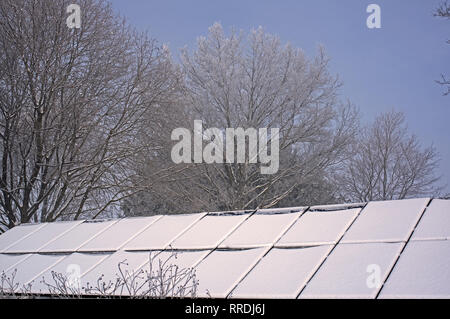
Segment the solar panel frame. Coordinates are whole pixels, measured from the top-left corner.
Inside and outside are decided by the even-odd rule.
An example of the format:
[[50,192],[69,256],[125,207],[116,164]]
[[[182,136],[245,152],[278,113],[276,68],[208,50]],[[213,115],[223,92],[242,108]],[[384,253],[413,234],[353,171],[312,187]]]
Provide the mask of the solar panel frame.
[[32,288],[32,293],[42,293],[46,294],[50,293],[48,286],[42,283],[43,278],[48,284],[56,285],[52,275],[52,272],[66,276],[69,281],[70,279],[70,275],[69,270],[71,270],[70,266],[74,266],[79,267],[80,272],[79,275],[82,276],[93,268],[95,267],[108,257],[108,253],[91,253],[76,252],[66,255],[56,263],[49,268],[32,278],[31,281],[34,281]]
[[69,253],[78,251],[81,247],[94,238],[119,221],[120,220],[85,220],[84,222],[71,229],[71,230],[58,237],[57,240],[52,241],[40,248],[37,252],[46,253]]
[[85,221],[82,220],[80,221],[71,221],[63,222],[43,223],[44,226],[33,232],[21,240],[10,246],[4,251],[7,253],[37,253],[40,249],[44,247],[48,244],[56,240]]
[[[299,299],[322,298],[363,298],[374,299],[378,293],[395,264],[404,246],[404,243],[385,243],[376,242],[372,243],[361,243],[339,244],[332,251],[298,296]],[[367,281],[373,279],[374,268],[379,280],[380,286],[369,286]]]
[[446,240],[428,240],[420,241],[416,241],[409,241],[401,255],[391,274],[379,293],[378,298],[384,299],[389,298],[441,298],[450,299],[450,241]]
[[309,279],[329,254],[333,247],[332,245],[322,245],[299,248],[274,248],[269,251],[234,289],[232,293],[232,298],[296,298]]
[[0,253],[4,253],[10,247],[14,245],[18,242],[26,238],[45,226],[45,224],[33,224],[24,224],[16,226],[2,234],[0,238]]
[[15,275],[14,282],[19,285],[19,289],[22,289],[24,285],[33,284],[33,280],[41,274],[52,267],[66,256],[63,254],[43,254],[35,253],[33,254],[29,254],[29,256],[18,263],[14,267],[10,267],[10,269],[4,273],[8,276],[12,275],[17,268],[17,271]]
[[358,216],[361,210],[360,208],[354,208],[350,209],[333,211],[308,211],[301,215],[295,222],[283,235],[275,244],[276,247],[296,247],[322,245],[334,244],[338,242],[339,240]]
[[226,298],[236,286],[252,269],[256,264],[267,252],[270,249],[266,247],[253,248],[232,250],[226,249],[216,249],[198,264],[195,268],[198,280],[199,280],[198,297]]
[[[77,251],[82,252],[109,251],[117,251],[144,231],[163,216],[159,215],[157,216],[143,217],[125,218],[121,219],[116,223],[112,225],[99,234],[88,241],[77,249]],[[128,226],[128,231],[126,228]]]
[[30,254],[6,254],[0,253],[0,274],[5,273],[12,269],[21,262],[27,258],[28,258],[32,255]]
[[[222,242],[237,228],[250,217],[249,213],[244,215],[225,216],[217,215],[207,215],[202,218],[198,222],[172,242],[170,246],[174,249],[212,249],[217,247]],[[227,223],[224,228],[220,229],[220,224],[224,224]]]
[[267,214],[254,214],[247,219],[219,245],[219,248],[248,248],[274,245],[278,240],[304,212],[298,212],[296,213],[286,213],[269,215]]
[[117,278],[120,278],[120,272],[119,265],[123,271],[136,272],[148,261],[149,256],[149,252],[139,251],[126,251],[121,250],[109,254],[107,258],[104,259],[99,263],[81,276],[81,281],[84,287],[88,286],[93,288],[97,287],[97,282],[102,276],[102,282],[106,283],[115,282]]
[[446,240],[450,239],[450,200],[433,199],[430,204],[426,209],[424,213],[412,235],[411,240]]
[[[123,249],[128,251],[149,250],[163,250],[169,247],[172,242],[182,235],[206,215],[206,213],[197,213],[199,214],[171,215],[166,215],[159,219],[130,241],[124,245]],[[174,227],[173,222],[171,226],[171,220],[180,223],[179,225],[175,224],[176,228]],[[181,219],[187,219],[184,221]],[[153,240],[153,242],[149,241]]]
[[406,242],[420,219],[426,207],[430,200],[429,198],[419,198],[417,199],[410,199],[390,201],[383,201],[369,202],[360,213],[358,217],[345,234],[340,243],[388,242]]

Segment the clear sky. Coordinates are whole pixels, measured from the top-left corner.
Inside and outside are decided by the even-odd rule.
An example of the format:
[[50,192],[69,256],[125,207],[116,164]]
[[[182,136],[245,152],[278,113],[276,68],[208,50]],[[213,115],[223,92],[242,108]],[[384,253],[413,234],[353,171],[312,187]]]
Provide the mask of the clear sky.
[[[261,26],[268,32],[279,36],[283,42],[288,42],[297,47],[301,47],[310,56],[314,55],[319,44],[324,45],[331,60],[331,71],[338,74],[343,82],[342,96],[349,99],[360,108],[364,121],[368,121],[381,112],[393,109],[404,111],[411,132],[417,135],[424,144],[434,144],[441,156],[441,173],[450,193],[450,96],[442,96],[444,89],[435,83],[442,73],[450,75],[450,45],[445,43],[450,37],[450,21],[432,16],[433,11],[443,1],[439,0],[344,0],[282,0],[278,1],[258,0],[194,0],[190,1],[160,0],[112,0],[113,8],[140,30],[146,30],[161,43],[168,44],[175,58],[184,45],[193,48],[198,36],[207,34],[209,26],[219,21],[227,32],[233,27],[246,31]],[[371,2],[381,6],[381,29],[368,29],[366,25],[366,8]]]

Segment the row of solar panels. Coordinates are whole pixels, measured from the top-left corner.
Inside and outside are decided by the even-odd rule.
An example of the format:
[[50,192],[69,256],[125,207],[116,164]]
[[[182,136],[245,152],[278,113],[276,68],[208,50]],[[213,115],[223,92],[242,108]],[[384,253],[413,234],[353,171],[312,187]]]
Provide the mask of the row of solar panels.
[[[65,273],[70,265],[77,265],[81,270],[82,284],[94,283],[102,273],[106,279],[113,279],[118,271],[118,264],[126,259],[131,271],[148,266],[149,250],[180,249],[176,262],[180,267],[195,267],[199,281],[199,296],[228,297],[306,298],[311,297],[372,297],[419,296],[450,297],[450,274],[447,266],[450,260],[450,201],[433,199],[428,207],[430,199],[414,199],[400,201],[370,202],[362,209],[331,206],[280,210],[260,210],[255,213],[231,214],[206,214],[158,216],[98,222],[80,221],[18,226],[0,236],[0,268],[10,274],[17,268],[16,281],[22,283],[33,282],[34,292],[45,292],[45,286],[39,281],[44,277],[49,283],[52,270]],[[369,282],[376,275],[383,286]]]
[[[29,224],[16,227],[2,235],[0,242],[0,253],[64,252],[87,251],[146,250],[166,248],[169,244],[176,249],[234,248],[246,248],[274,244],[281,246],[297,246],[335,243],[360,212],[360,208],[331,211],[326,212],[312,208],[300,218],[306,208],[297,208],[294,213],[281,213],[277,211],[262,210],[252,214],[237,214],[225,215],[201,213],[202,214],[157,216],[104,221],[80,221],[37,224]],[[410,232],[430,199],[414,199],[401,201],[370,202],[356,222],[341,241],[342,243],[406,241]],[[448,239],[447,227],[448,215],[447,211],[443,206],[447,205],[447,201],[434,199],[429,209],[432,213],[428,213],[411,239]]]

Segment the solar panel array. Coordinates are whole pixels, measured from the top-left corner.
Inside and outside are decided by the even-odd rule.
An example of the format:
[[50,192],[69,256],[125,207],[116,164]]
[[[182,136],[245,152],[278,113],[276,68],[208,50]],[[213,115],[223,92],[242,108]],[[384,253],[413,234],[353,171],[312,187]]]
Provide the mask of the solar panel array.
[[65,274],[77,270],[82,287],[96,282],[101,275],[105,282],[118,276],[118,266],[125,261],[128,271],[138,271],[150,267],[149,254],[163,260],[175,250],[178,254],[170,262],[182,268],[194,268],[199,283],[197,297],[242,298],[393,298],[414,297],[450,298],[450,200],[422,198],[404,200],[372,202],[359,204],[267,209],[252,211],[157,216],[98,221],[93,220],[20,225],[0,235],[0,271],[9,276],[15,273],[15,282],[26,285],[31,284],[31,293],[48,293],[48,284],[52,279],[52,272]]

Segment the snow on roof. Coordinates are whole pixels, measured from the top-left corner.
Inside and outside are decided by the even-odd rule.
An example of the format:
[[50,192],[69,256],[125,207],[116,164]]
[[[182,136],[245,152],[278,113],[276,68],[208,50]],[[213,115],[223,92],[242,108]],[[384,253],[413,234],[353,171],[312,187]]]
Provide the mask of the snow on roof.
[[450,200],[423,198],[363,203],[232,212],[224,212],[127,218],[115,220],[61,222],[19,225],[0,235],[0,271],[9,276],[15,272],[16,283],[31,284],[31,293],[49,293],[47,283],[51,281],[52,272],[69,273],[76,268],[82,285],[93,284],[101,275],[106,281],[117,276],[119,264],[125,261],[130,272],[153,266],[148,256],[159,256],[160,260],[177,251],[177,256],[170,261],[181,268],[194,269],[198,282],[197,297],[242,298],[446,298],[450,296]]

